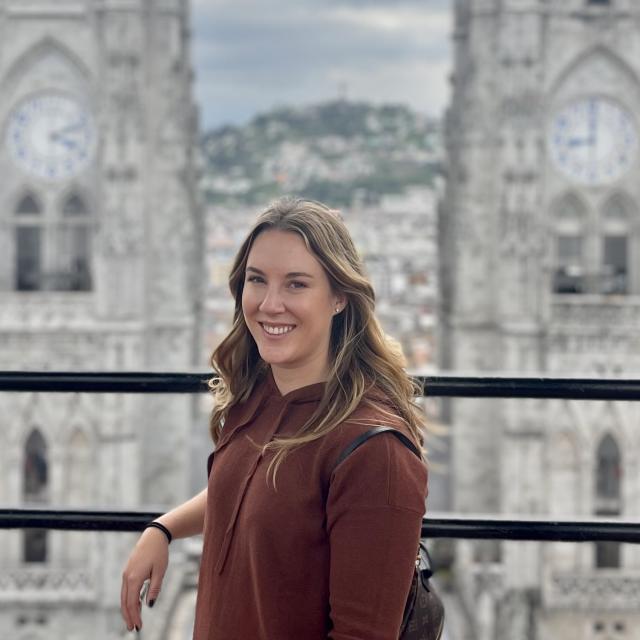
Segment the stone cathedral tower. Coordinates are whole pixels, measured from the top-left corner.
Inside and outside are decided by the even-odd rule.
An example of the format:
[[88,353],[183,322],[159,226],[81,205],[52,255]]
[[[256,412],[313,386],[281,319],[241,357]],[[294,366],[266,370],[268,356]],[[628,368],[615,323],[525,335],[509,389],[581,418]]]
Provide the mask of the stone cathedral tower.
[[[0,324],[0,368],[23,370],[187,370],[195,365],[199,297],[201,225],[195,199],[193,160],[197,121],[191,91],[188,0],[0,0]],[[0,394],[0,503],[126,509],[159,508],[184,500],[188,489],[188,456],[193,400],[189,397],[70,394]],[[118,615],[120,575],[133,538],[120,534],[13,531],[0,534],[0,637],[20,639],[122,638],[125,628]],[[164,609],[150,621],[147,637],[163,637],[152,628],[161,626],[179,585],[179,569],[168,576]]]
[[[635,376],[640,368],[640,4],[635,0],[456,0],[455,11],[453,101],[447,117],[448,185],[442,209],[443,367],[462,371],[560,376]],[[459,511],[559,517],[640,517],[640,410],[635,403],[499,400],[456,400],[451,407],[454,507]],[[480,640],[570,640],[639,637],[640,549],[619,544],[459,543],[457,557],[457,583],[473,638]]]

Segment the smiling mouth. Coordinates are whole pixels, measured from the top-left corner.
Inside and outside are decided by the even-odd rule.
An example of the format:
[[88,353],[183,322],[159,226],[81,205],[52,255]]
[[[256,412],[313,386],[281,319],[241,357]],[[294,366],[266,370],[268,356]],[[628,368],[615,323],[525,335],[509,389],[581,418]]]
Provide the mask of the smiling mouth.
[[295,330],[296,325],[279,325],[275,324],[259,323],[263,329],[268,335],[273,336],[277,336],[284,335],[290,333],[294,328]]

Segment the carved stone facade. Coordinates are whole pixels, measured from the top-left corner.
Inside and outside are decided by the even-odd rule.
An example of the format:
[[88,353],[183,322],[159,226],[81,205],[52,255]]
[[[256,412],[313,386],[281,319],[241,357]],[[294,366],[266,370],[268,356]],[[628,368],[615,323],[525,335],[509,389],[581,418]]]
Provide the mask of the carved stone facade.
[[[455,5],[453,100],[447,116],[448,180],[441,216],[442,368],[491,375],[509,374],[589,377],[634,377],[640,369],[639,347],[640,183],[640,6],[632,0],[458,0]],[[640,408],[634,403],[467,399],[451,402],[453,505],[457,511],[560,518],[639,517]],[[469,637],[511,640],[635,638],[640,620],[632,604],[640,567],[640,553],[630,545],[460,542],[457,555],[457,581],[470,623]],[[480,573],[500,576],[489,583],[473,579]]]
[[[192,74],[189,53],[189,4],[187,0],[0,0],[0,173],[0,350],[3,369],[98,371],[191,370],[200,363],[198,328],[202,278],[202,226],[195,188],[194,156],[198,122],[191,92]],[[0,394],[0,502],[5,505],[158,510],[183,500],[189,491],[189,444],[196,406],[193,397],[83,394]],[[0,637],[20,639],[124,638],[125,629],[119,615],[120,575],[135,536],[113,533],[0,531]],[[181,587],[183,570],[177,561],[148,626],[147,637],[160,638]]]

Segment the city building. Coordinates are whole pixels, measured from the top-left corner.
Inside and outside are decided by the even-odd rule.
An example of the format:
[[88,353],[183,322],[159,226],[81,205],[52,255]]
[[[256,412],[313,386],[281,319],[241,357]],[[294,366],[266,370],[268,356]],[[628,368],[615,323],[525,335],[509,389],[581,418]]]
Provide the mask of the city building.
[[[200,363],[198,322],[201,299],[201,225],[192,168],[198,122],[191,92],[192,73],[189,55],[189,9],[187,0],[0,0],[0,115],[2,142],[0,146],[0,351],[4,369],[73,371],[188,370]],[[182,501],[190,491],[189,456],[195,401],[189,396],[0,393],[0,503],[9,506],[131,509],[158,509]],[[120,638],[125,631],[119,610],[121,571],[136,536],[125,534],[20,530],[0,532],[0,637],[20,640],[101,638]],[[183,580],[179,561],[167,577],[162,598],[149,621],[149,637],[159,637]]]
[[[504,374],[597,377],[637,375],[640,368],[639,241],[640,5],[633,0],[458,0],[455,4],[453,99],[447,118],[448,178],[440,225],[442,304],[441,358],[444,369],[492,375]],[[468,399],[449,403],[454,508],[458,512],[563,518],[620,517],[637,519],[640,513],[638,408],[634,403]],[[460,541],[457,546],[456,585],[468,626],[467,637],[482,640],[576,640],[637,638],[640,619],[636,600],[640,587],[640,549],[611,542],[588,544]]]
[[[420,187],[412,186],[401,193],[384,195],[378,204],[365,204],[356,200],[352,206],[340,209],[340,213],[362,257],[376,294],[376,313],[385,331],[402,345],[409,371],[422,375],[434,371],[438,283],[437,218],[438,187]],[[262,206],[240,204],[211,206],[206,208],[207,232],[206,254],[207,274],[205,303],[206,319],[204,326],[204,352],[210,353],[229,331],[233,313],[233,302],[228,286],[228,276],[237,250],[260,212],[269,204],[266,200]]]

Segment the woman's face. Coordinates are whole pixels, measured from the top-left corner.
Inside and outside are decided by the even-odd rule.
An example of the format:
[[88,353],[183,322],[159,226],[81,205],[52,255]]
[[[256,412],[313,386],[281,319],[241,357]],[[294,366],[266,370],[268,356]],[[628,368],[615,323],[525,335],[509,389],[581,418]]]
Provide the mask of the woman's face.
[[308,379],[322,379],[327,370],[331,324],[337,307],[341,311],[344,305],[344,297],[332,292],[327,275],[319,262],[307,248],[301,236],[297,233],[275,230],[261,232],[254,241],[248,256],[242,298],[242,305],[245,321],[257,345],[261,358],[271,365],[275,373],[279,370],[295,370],[305,384]]

